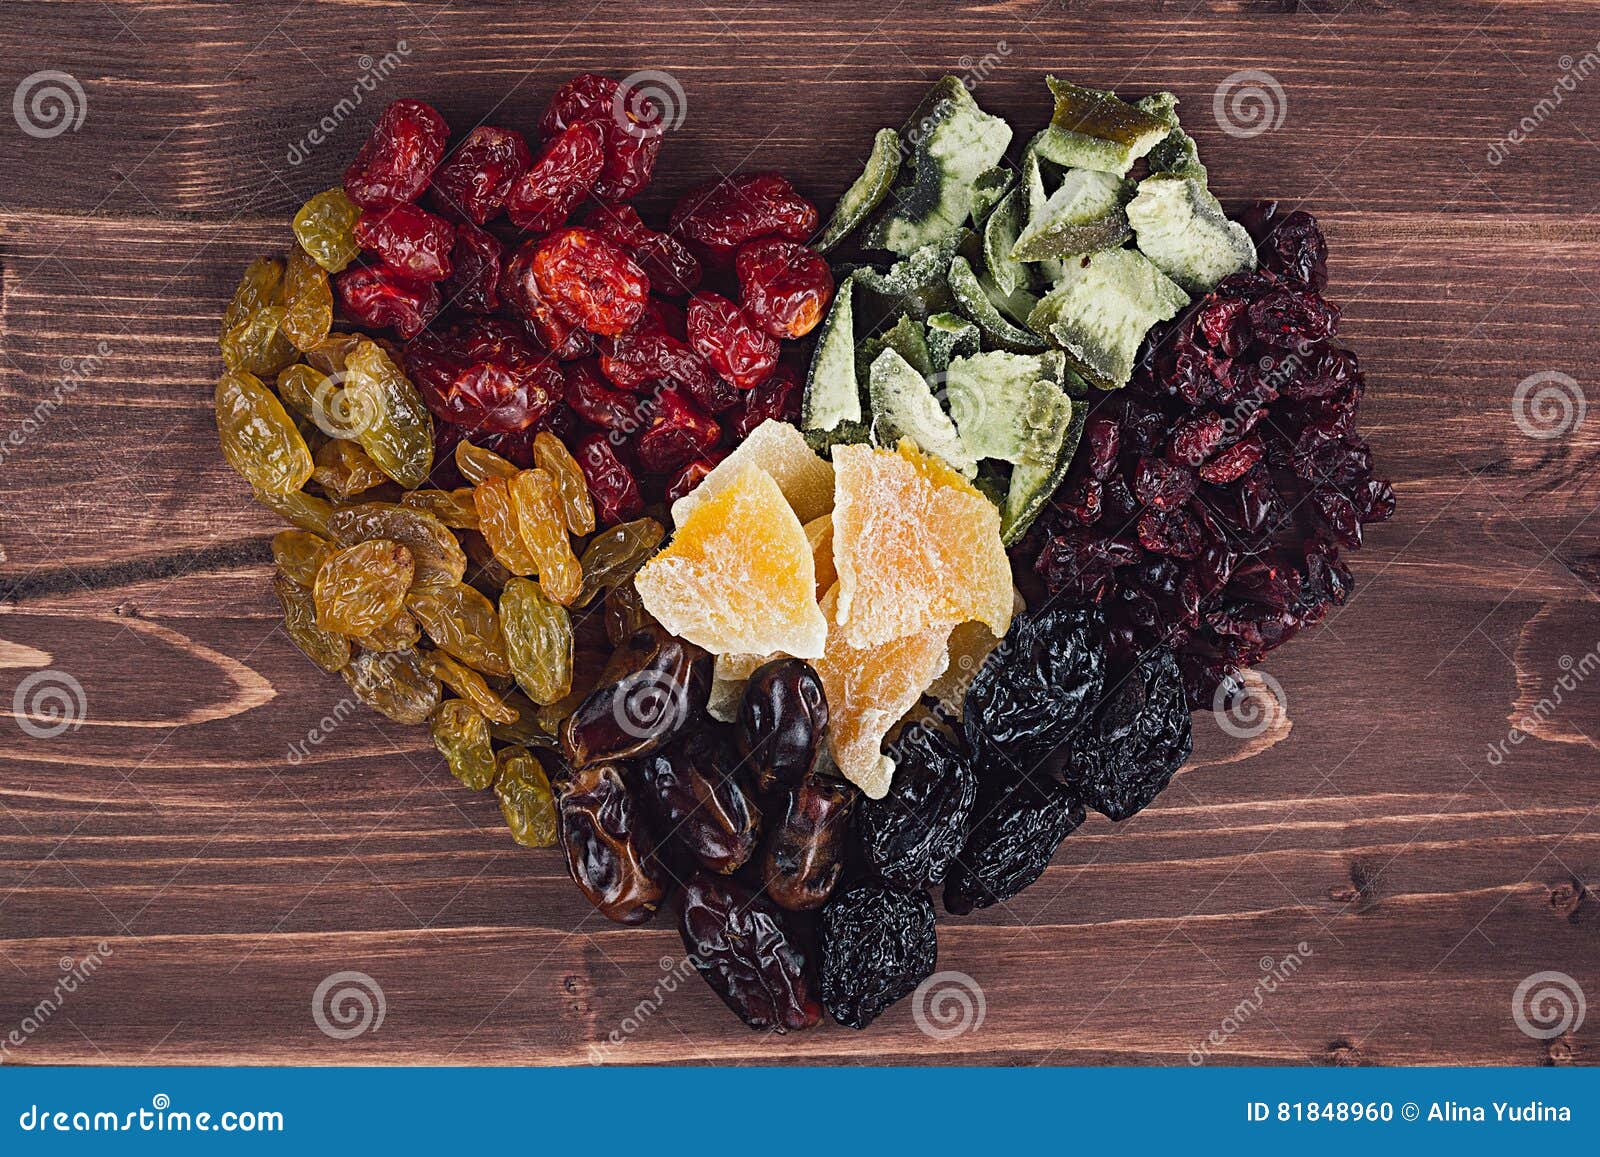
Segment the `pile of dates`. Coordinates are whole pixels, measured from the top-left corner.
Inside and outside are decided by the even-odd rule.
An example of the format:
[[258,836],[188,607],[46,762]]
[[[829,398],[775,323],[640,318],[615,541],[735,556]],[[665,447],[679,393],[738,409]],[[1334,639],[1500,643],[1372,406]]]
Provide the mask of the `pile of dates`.
[[648,226],[631,203],[652,178],[666,132],[660,107],[605,75],[582,74],[557,89],[530,140],[517,130],[481,124],[450,148],[448,125],[429,104],[404,98],[387,106],[339,187],[311,198],[294,220],[301,246],[331,273],[341,318],[368,331],[394,335],[402,365],[436,419],[437,461],[447,464],[455,442],[468,437],[520,465],[530,465],[534,435],[549,430],[567,442],[585,472],[603,527],[636,518],[646,505],[686,494],[748,431],[768,418],[793,419],[800,413],[800,378],[781,358],[786,342],[806,335],[824,316],[835,287],[827,262],[803,245],[818,226],[818,211],[776,172],[735,175],[693,190],[679,201],[663,231]]
[[1364,525],[1390,519],[1396,506],[1392,486],[1374,477],[1371,451],[1355,424],[1365,384],[1355,353],[1333,343],[1340,310],[1324,300],[1326,244],[1315,219],[1303,210],[1281,215],[1275,203],[1258,203],[1240,218],[1257,242],[1260,268],[1230,276],[1173,322],[1152,331],[1131,384],[1096,400],[1070,474],[1044,517],[1013,553],[1020,582],[1030,565],[1050,594],[1103,606],[1113,651],[1125,661],[1154,646],[1176,652],[1190,708],[1221,708],[1242,690],[1240,672],[1350,598],[1354,580],[1342,556],[1361,547]]
[[1190,719],[1172,652],[1154,652],[1125,670],[1111,667],[1101,612],[1089,607],[1053,607],[1023,615],[979,670],[959,722],[930,712],[905,721],[888,747],[898,767],[888,796],[873,801],[833,773],[824,756],[828,709],[822,685],[811,666],[798,659],[773,659],[751,675],[733,725],[716,724],[707,714],[712,657],[652,622],[625,585],[608,598],[608,623],[619,643],[599,684],[562,724],[555,788],[561,840],[573,880],[602,914],[625,925],[647,921],[673,897],[688,958],[723,1001],[752,1028],[783,1032],[811,1026],[825,1009],[839,1024],[862,1029],[936,970],[937,947],[932,891],[942,887],[945,911],[960,915],[1010,899],[1041,876],[1062,840],[1082,823],[1087,805],[1117,820],[1136,813],[1163,788],[1190,753]]

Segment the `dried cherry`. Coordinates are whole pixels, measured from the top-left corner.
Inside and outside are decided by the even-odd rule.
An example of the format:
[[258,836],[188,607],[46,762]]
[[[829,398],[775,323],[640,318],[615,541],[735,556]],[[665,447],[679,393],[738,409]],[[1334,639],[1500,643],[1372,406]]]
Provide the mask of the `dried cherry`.
[[717,374],[742,390],[751,389],[770,376],[777,364],[779,345],[776,339],[758,328],[739,306],[718,294],[702,292],[691,297],[686,319],[689,343]]
[[571,125],[549,140],[538,158],[513,184],[504,201],[509,220],[519,228],[544,233],[560,227],[580,202],[593,188],[604,162],[604,131],[594,123],[582,122]]
[[735,259],[735,268],[741,287],[741,304],[746,314],[769,335],[780,339],[797,339],[812,331],[822,319],[833,297],[834,281],[826,260],[805,246],[784,239],[766,239],[752,242],[740,248]]
[[333,278],[343,312],[359,325],[372,328],[393,328],[404,338],[411,338],[424,329],[442,307],[442,297],[437,284],[410,280],[381,267],[352,266]]
[[344,174],[344,190],[351,201],[365,209],[381,209],[415,201],[421,195],[444,154],[449,132],[447,124],[437,111],[422,101],[401,98],[386,106],[368,138]]
[[442,280],[450,274],[454,232],[448,222],[414,205],[403,204],[385,209],[364,211],[354,227],[353,238],[365,250],[375,253],[388,268],[398,275],[415,281],[430,282]]
[[433,203],[448,216],[467,219],[480,226],[492,220],[501,210],[512,186],[531,163],[531,153],[522,135],[516,131],[489,126],[478,126],[471,130],[454,152],[435,172],[432,179]]
[[564,320],[600,335],[619,335],[639,320],[648,296],[648,280],[622,248],[591,230],[569,227],[544,237],[534,249],[531,270],[540,296]]

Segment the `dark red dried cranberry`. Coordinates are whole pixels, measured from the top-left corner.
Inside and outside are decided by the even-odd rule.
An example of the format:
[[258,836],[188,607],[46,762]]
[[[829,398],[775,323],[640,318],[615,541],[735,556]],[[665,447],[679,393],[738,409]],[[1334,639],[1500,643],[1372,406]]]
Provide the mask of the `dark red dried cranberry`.
[[1101,516],[1103,487],[1101,482],[1091,477],[1080,477],[1067,483],[1057,495],[1055,501],[1057,507],[1061,512],[1081,525],[1091,525]]
[[1111,473],[1115,465],[1120,444],[1120,431],[1115,419],[1107,415],[1097,414],[1087,420],[1083,435],[1088,470],[1093,478],[1103,482]]
[[486,314],[495,312],[500,306],[499,283],[503,273],[503,246],[494,236],[470,223],[462,222],[457,225],[455,242],[451,251],[451,271],[441,287],[447,304],[471,313]]
[[1166,511],[1176,510],[1184,505],[1195,491],[1196,475],[1188,467],[1158,458],[1141,457],[1133,481],[1134,494],[1141,502],[1157,510]]
[[1319,293],[1326,285],[1326,244],[1318,223],[1311,214],[1297,210],[1275,221],[1259,241],[1258,248],[1264,265],[1294,284]]
[[335,276],[334,283],[343,312],[358,325],[373,328],[394,328],[402,338],[410,338],[421,332],[443,306],[438,284],[410,280],[381,267],[354,266]]
[[1151,509],[1140,516],[1137,525],[1139,540],[1144,548],[1154,553],[1185,559],[1196,558],[1202,548],[1200,528],[1193,518],[1183,510],[1160,511]]
[[1183,464],[1192,469],[1198,468],[1210,458],[1222,441],[1226,431],[1222,418],[1213,411],[1182,419],[1175,428],[1167,450],[1167,456],[1170,461]]
[[581,419],[594,425],[626,435],[631,435],[643,430],[654,416],[654,394],[636,394],[615,389],[606,384],[596,364],[588,359],[568,364],[565,368],[566,376],[565,400]]
[[1395,496],[1390,482],[1369,479],[1358,487],[1352,497],[1357,513],[1362,523],[1382,522],[1392,517],[1395,509]]
[[1260,438],[1251,437],[1222,451],[1199,469],[1200,480],[1214,484],[1225,484],[1236,480],[1255,466],[1262,458],[1264,451]]
[[506,211],[513,224],[522,229],[543,233],[559,228],[581,201],[593,188],[604,162],[604,133],[600,126],[585,122],[571,125],[549,141],[531,166],[514,183],[505,199]]
[[640,465],[647,471],[657,474],[669,473],[686,462],[706,455],[720,440],[721,430],[716,421],[693,404],[688,397],[678,390],[664,388],[656,398],[656,415],[650,426],[638,439],[636,449]]
[[668,481],[665,489],[664,500],[670,504],[685,496],[697,487],[718,463],[726,457],[729,451],[720,449],[711,451],[704,456],[688,462],[678,468]]
[[756,427],[769,420],[798,424],[803,393],[799,377],[795,371],[784,365],[779,365],[763,382],[747,391],[736,391],[736,404],[728,420],[728,429],[736,441],[743,441]]
[[670,233],[731,255],[738,246],[761,237],[776,236],[804,242],[818,226],[817,209],[798,195],[785,177],[771,172],[738,175],[709,182],[685,195],[672,211]]
[[608,434],[596,433],[580,439],[573,451],[596,504],[599,522],[602,527],[614,525],[635,518],[644,508],[635,477],[621,461]]
[[453,230],[447,221],[413,205],[405,204],[382,210],[364,210],[353,229],[353,239],[364,249],[373,253],[394,272],[411,280],[428,282],[442,280],[451,272],[451,252],[454,241]]
[[776,366],[780,348],[777,340],[758,328],[746,313],[731,301],[717,294],[701,292],[692,297],[687,312],[687,329],[690,346],[722,377],[740,389],[747,390],[765,380]]
[[512,186],[531,163],[531,155],[522,135],[516,131],[489,126],[479,126],[470,131],[455,151],[435,172],[432,179],[432,202],[445,215],[457,219],[464,217],[478,225],[484,225],[499,213]]
[[1336,334],[1339,315],[1338,309],[1315,295],[1282,288],[1252,302],[1249,308],[1249,318],[1253,336],[1256,340],[1273,347],[1289,349],[1305,346],[1326,340]]
[[611,336],[623,333],[637,322],[648,298],[649,284],[643,273],[622,248],[595,232],[580,228],[567,228],[551,234],[538,242],[530,265],[540,298],[549,303],[558,317],[598,335]]
[[741,287],[741,304],[746,314],[771,336],[780,339],[797,339],[812,331],[821,321],[833,297],[834,281],[826,260],[808,248],[795,242],[775,238],[755,241],[741,247],[736,255],[735,268]]
[[450,131],[440,113],[422,101],[401,98],[385,108],[360,151],[344,173],[344,189],[350,200],[365,209],[381,209],[415,201],[423,192],[443,156]]

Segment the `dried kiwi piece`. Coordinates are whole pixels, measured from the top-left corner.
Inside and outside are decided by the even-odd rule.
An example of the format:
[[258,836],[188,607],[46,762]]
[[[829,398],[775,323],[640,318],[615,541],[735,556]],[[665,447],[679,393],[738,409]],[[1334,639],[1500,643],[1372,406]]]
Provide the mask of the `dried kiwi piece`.
[[895,130],[886,128],[877,131],[863,171],[840,197],[832,216],[812,248],[819,253],[826,253],[856,229],[881,204],[894,182],[901,164],[901,147],[899,135]]
[[1119,99],[1113,92],[1084,87],[1050,76],[1046,81],[1056,101],[1051,124],[1035,141],[1038,154],[1068,168],[1087,169],[1124,177],[1135,163],[1169,135],[1172,127],[1162,118]]
[[1052,342],[1064,351],[1075,368],[1094,385],[1107,389],[1123,387],[1131,376],[1139,347],[1151,325],[1171,318],[1190,301],[1186,292],[1140,253],[1131,249],[1109,249],[1069,262],[1055,289],[1040,301],[1028,320],[1031,328],[1050,337]]

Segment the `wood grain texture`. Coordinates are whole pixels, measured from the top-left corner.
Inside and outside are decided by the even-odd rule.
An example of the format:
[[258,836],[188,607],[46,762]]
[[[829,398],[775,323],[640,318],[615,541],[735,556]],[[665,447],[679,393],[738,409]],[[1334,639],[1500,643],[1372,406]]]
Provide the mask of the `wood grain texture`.
[[[356,2],[293,5],[91,0],[33,6],[0,29],[6,84],[43,68],[71,72],[87,94],[83,127],[46,140],[0,125],[0,711],[37,670],[70,672],[88,703],[82,727],[45,740],[0,717],[0,1037],[35,1018],[69,959],[102,953],[101,969],[3,1056],[5,1063],[585,1063],[593,1051],[626,1062],[1185,1063],[1213,1031],[1212,1063],[1593,1063],[1600,1058],[1600,688],[1586,681],[1539,706],[1600,644],[1599,428],[1592,417],[1554,439],[1529,438],[1513,420],[1512,391],[1533,372],[1564,372],[1593,392],[1600,257],[1600,80],[1581,79],[1553,110],[1536,111],[1597,40],[1593,3],[882,4],[473,4]],[[1358,595],[1319,630],[1272,656],[1288,719],[1256,740],[1235,740],[1198,715],[1196,759],[1153,809],[1117,827],[1097,818],[1066,842],[1043,881],[1004,907],[940,923],[940,967],[971,974],[985,994],[982,1027],[944,1041],[920,1032],[907,1001],[863,1034],[830,1027],[782,1039],[747,1033],[697,979],[674,972],[682,950],[671,924],[617,930],[590,913],[553,855],[514,848],[490,799],[454,785],[422,734],[348,708],[342,683],[310,668],[278,630],[263,559],[272,524],[217,455],[209,404],[217,316],[248,256],[282,246],[288,213],[334,180],[382,101],[403,94],[433,101],[459,129],[485,119],[525,127],[570,72],[670,71],[688,93],[687,120],[668,146],[652,205],[717,172],[778,166],[825,205],[848,183],[874,128],[899,120],[938,74],[967,69],[983,102],[1024,130],[1043,119],[1045,71],[1127,91],[1176,90],[1223,199],[1276,195],[1318,213],[1330,236],[1332,286],[1369,381],[1362,420],[1402,506],[1357,558]],[[310,1010],[318,982],[341,969],[369,973],[386,995],[382,1029],[342,1043],[319,1032]],[[1556,969],[1588,990],[1589,1022],[1550,1041],[1524,1035],[1510,1013],[1518,982]],[[1227,135],[1212,116],[1213,93],[1240,69],[1267,70],[1284,90],[1283,124],[1253,138]],[[362,108],[335,113],[372,60],[401,59]],[[1294,953],[1300,971],[1241,1018],[1264,970]],[[289,153],[325,114],[339,123],[296,164]],[[1536,125],[1494,165],[1488,151],[1526,116]],[[1531,711],[1524,743],[1504,741]]]

